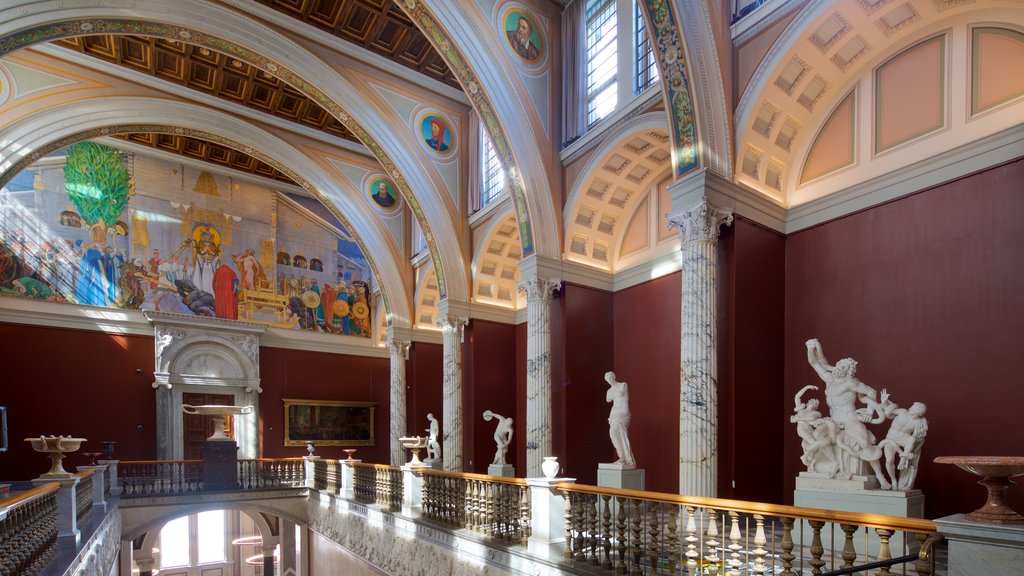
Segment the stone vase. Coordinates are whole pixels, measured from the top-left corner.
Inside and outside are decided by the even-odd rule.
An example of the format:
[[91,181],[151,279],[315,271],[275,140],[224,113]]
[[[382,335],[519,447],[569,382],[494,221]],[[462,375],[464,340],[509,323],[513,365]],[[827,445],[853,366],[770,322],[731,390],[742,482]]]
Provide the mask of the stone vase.
[[556,477],[560,469],[560,466],[557,460],[557,457],[551,456],[543,457],[543,461],[541,465],[541,469],[545,477],[552,479]]

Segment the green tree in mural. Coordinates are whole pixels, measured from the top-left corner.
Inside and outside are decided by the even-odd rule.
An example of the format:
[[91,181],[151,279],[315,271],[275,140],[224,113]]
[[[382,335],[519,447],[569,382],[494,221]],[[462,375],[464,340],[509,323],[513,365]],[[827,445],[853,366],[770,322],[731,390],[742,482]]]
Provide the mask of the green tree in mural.
[[92,142],[86,141],[75,144],[68,149],[64,170],[65,186],[69,198],[78,209],[79,213],[89,226],[92,232],[94,241],[105,241],[107,229],[116,222],[127,204],[131,191],[130,175],[120,152],[114,148]]

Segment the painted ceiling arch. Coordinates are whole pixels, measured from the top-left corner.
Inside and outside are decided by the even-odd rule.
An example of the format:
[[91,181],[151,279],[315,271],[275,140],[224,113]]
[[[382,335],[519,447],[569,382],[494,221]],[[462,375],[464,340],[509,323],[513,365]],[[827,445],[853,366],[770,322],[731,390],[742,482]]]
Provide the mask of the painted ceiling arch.
[[128,7],[116,0],[100,0],[82,8],[68,8],[58,1],[45,0],[21,5],[17,10],[0,11],[0,56],[36,44],[66,37],[96,34],[130,34],[162,37],[195,44],[226,53],[246,63],[271,72],[317,102],[349,128],[380,162],[403,195],[420,224],[438,272],[438,283],[442,296],[465,300],[468,296],[468,268],[459,240],[456,223],[445,213],[442,202],[420,202],[414,190],[422,196],[428,191],[440,197],[444,192],[436,189],[415,154],[397,134],[402,128],[393,125],[362,98],[354,87],[327,64],[284,36],[246,16],[222,7],[194,0],[180,0],[172,6],[153,0],[141,0]]
[[685,2],[681,0],[645,0],[639,4],[644,14],[647,29],[651,35],[660,73],[664,101],[670,123],[673,143],[673,166],[675,177],[680,177],[701,166],[727,177],[732,177],[732,150],[728,108],[711,18],[706,2]]
[[[931,37],[953,38],[955,45],[939,50],[949,58],[943,64],[946,75],[959,73],[968,64],[960,64],[967,53],[967,41],[962,37],[973,22],[1024,22],[1024,4],[1007,0],[982,0],[966,3],[950,0],[911,0],[901,3],[886,1],[841,3],[813,0],[798,13],[755,71],[738,104],[735,116],[737,151],[735,165],[736,179],[791,207],[817,199],[856,183],[852,178],[869,178],[935,154],[936,149],[918,150],[920,158],[909,155],[878,156],[871,143],[876,100],[874,80],[876,72],[889,59]],[[846,113],[851,101],[856,104],[851,136],[859,153],[850,163],[872,163],[872,169],[860,169],[849,178],[828,187],[817,181],[800,191],[803,171],[809,152],[825,127],[834,128],[836,122],[830,122],[836,112]],[[964,97],[955,91],[967,89],[966,78],[950,77],[943,91],[947,96]],[[955,129],[965,110],[946,106],[945,127]],[[972,133],[946,139],[952,142],[970,141],[985,135],[978,132],[980,122],[975,122]]]
[[[366,257],[380,286],[392,324],[402,327],[408,326],[411,310],[399,265],[401,258],[393,253],[385,241],[386,234],[372,223],[377,221],[369,217],[346,218],[345,214],[360,214],[359,204],[353,200],[358,192],[337,190],[338,186],[313,160],[278,137],[227,114],[161,99],[117,97],[83,100],[55,108],[41,110],[3,128],[0,132],[0,142],[7,143],[0,151],[0,158],[17,158],[0,172],[0,185],[4,185],[19,172],[53,150],[87,139],[118,134],[146,132],[164,132],[212,141],[241,151],[280,170],[321,201],[350,231]],[[132,118],[132,123],[126,123],[124,118]]]
[[490,30],[489,20],[477,14],[478,20],[471,21],[467,15],[467,7],[460,3],[430,0],[400,0],[397,4],[405,11],[438,51],[459,80],[484,126],[506,171],[518,224],[524,258],[535,253],[556,258],[559,252],[559,221],[555,204],[556,166],[541,152],[550,148],[540,131],[532,131],[529,123],[520,119],[530,117],[529,96],[521,85],[507,76],[508,69],[499,63],[490,51],[495,38],[483,35]]

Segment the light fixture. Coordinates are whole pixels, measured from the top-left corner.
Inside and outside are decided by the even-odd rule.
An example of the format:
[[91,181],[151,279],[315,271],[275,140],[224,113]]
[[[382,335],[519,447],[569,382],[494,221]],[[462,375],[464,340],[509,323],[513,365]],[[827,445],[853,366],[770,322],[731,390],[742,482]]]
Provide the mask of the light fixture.
[[254,536],[242,537],[232,540],[231,544],[241,546],[254,546],[262,544],[262,539],[261,535],[256,535]]

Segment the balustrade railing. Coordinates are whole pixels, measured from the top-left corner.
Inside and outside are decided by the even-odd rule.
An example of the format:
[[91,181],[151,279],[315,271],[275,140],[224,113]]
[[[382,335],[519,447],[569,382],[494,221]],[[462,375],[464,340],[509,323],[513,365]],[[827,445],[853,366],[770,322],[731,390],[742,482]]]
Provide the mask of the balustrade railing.
[[[876,515],[864,515],[825,510],[604,488],[566,483],[557,485],[565,497],[566,544],[565,559],[573,563],[619,574],[668,574],[672,575],[721,574],[736,576],[748,574],[813,575],[880,562],[908,563],[916,573],[922,576],[934,574],[933,544],[937,541],[936,526],[932,521]],[[877,564],[878,574],[888,574],[891,568]],[[899,548],[894,550],[893,535],[899,535]],[[911,574],[904,565],[896,570]]]
[[286,458],[284,459],[250,459],[238,460],[238,475],[240,490],[301,486],[305,484],[304,462],[302,458]]
[[525,479],[500,477],[477,474],[448,472],[425,469],[420,473],[422,478],[422,512],[425,517],[453,528],[465,528],[509,544],[525,544],[530,535],[531,513],[530,493]]
[[118,477],[122,487],[122,497],[169,495],[199,492],[202,488],[202,460],[175,460],[173,461],[120,461],[118,465]]
[[57,501],[56,495],[60,485],[54,482],[38,486],[5,499],[0,500],[0,576],[32,576],[39,573],[57,554],[57,538],[58,534]]
[[371,502],[389,510],[398,510],[402,507],[403,493],[403,481],[402,472],[399,467],[375,464],[355,463],[353,467],[353,492],[356,499],[365,502]]
[[94,480],[94,470],[89,469],[76,473],[80,480],[76,488],[76,514],[77,524],[80,526],[91,520],[95,493],[93,484]]
[[313,460],[313,488],[335,494],[339,493],[341,486],[341,465],[339,461],[335,460]]

